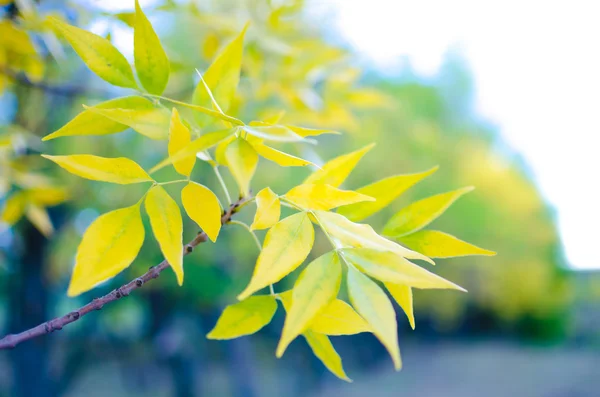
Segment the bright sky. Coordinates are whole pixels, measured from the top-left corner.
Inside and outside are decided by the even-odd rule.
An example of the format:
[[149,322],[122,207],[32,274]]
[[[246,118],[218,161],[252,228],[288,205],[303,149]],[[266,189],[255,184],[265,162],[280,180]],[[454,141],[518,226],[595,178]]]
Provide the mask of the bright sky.
[[595,170],[600,171],[599,135],[600,129],[600,41],[599,4],[594,0],[535,1],[403,0],[320,0],[315,3],[318,8],[331,6],[337,16],[330,19],[345,38],[384,71],[398,68],[400,56],[408,56],[415,68],[424,75],[435,74],[446,51],[458,45],[474,73],[477,111],[498,125],[504,138],[510,146],[523,155],[530,167],[543,194],[557,211],[559,227],[568,260],[571,266],[578,269],[600,268],[597,250],[600,222],[600,190]]

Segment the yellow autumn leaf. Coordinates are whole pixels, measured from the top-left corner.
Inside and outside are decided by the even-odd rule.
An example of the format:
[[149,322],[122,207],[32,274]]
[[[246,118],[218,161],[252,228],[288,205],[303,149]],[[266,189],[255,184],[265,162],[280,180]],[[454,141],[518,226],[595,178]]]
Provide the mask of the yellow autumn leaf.
[[118,158],[107,158],[91,155],[81,154],[83,155],[71,155],[59,156],[43,155],[41,156],[54,162],[64,169],[73,174],[87,179],[122,184],[127,184],[154,181],[137,163],[130,159],[122,157]]
[[134,48],[134,59],[136,71],[139,79],[143,87],[151,94],[160,95],[164,90],[168,82],[170,65],[167,56],[155,31],[140,6],[138,0],[135,0]]
[[292,303],[287,313],[280,341],[276,351],[276,356],[281,357],[288,345],[308,328],[312,320],[332,302],[336,297],[340,287],[342,272],[340,260],[336,251],[331,251],[314,260],[302,271],[297,280],[292,291]]
[[457,190],[436,195],[417,201],[405,207],[395,214],[386,224],[383,231],[384,235],[397,237],[407,235],[416,232],[427,225],[438,217],[455,202],[458,198],[474,189],[473,187],[466,187]]
[[[129,126],[106,117],[89,109],[86,109],[58,130],[42,138],[43,141],[66,136],[89,135],[103,135],[114,134],[123,131],[129,127]],[[97,104],[92,108],[109,109],[114,109],[116,108],[146,110],[151,109],[154,107],[151,101],[143,97],[137,96],[128,96],[125,97],[113,99]]]
[[171,98],[162,97],[163,100],[168,101],[201,113],[204,115],[230,123],[236,126],[243,126],[244,122],[236,118],[229,115],[223,113],[217,110],[215,110],[202,106],[192,104],[181,101],[175,100]]
[[415,323],[413,305],[413,296],[411,287],[403,284],[388,283],[384,283],[386,288],[405,313],[409,321],[410,325],[413,330],[415,329]]
[[177,204],[161,186],[155,186],[149,190],[146,196],[145,203],[145,207],[149,217],[151,226],[155,237],[165,258],[173,269],[175,273],[179,285],[183,285],[183,244],[182,240],[183,228],[181,214]]
[[285,126],[294,132],[298,135],[305,138],[311,136],[318,136],[324,134],[334,134],[339,135],[340,133],[339,132],[326,129],[314,129],[296,126],[287,125]]
[[396,370],[400,370],[402,366],[398,342],[397,327],[395,312],[391,303],[384,291],[373,281],[352,267],[348,267],[347,281],[348,293],[352,304],[357,311],[366,321],[370,326],[374,335],[378,338],[388,351],[393,361]]
[[37,205],[45,207],[50,206],[54,206],[59,204],[67,200],[69,196],[68,192],[63,188],[47,186],[40,186],[26,190],[27,200]]
[[227,161],[225,157],[225,152],[230,143],[234,141],[234,140],[238,138],[234,135],[232,135],[225,139],[218,144],[215,149],[215,159],[217,163],[222,165],[227,166]]
[[310,330],[318,333],[337,336],[342,335],[352,335],[365,332],[371,332],[370,328],[363,318],[347,303],[339,299],[335,299],[318,314],[310,324]]
[[414,233],[398,238],[399,242],[416,251],[433,258],[444,258],[475,255],[492,256],[497,254],[492,251],[478,247],[474,245],[459,239],[449,234],[440,231],[430,230],[421,230]]
[[341,379],[348,382],[353,382],[346,374],[343,368],[341,358],[334,348],[329,339],[326,335],[320,334],[307,330],[303,335],[315,356],[324,364],[326,368],[336,376]]
[[319,223],[333,238],[340,247],[369,248],[385,251],[390,251],[409,259],[419,259],[434,264],[432,260],[426,256],[404,247],[377,234],[369,224],[359,224],[350,221],[340,214],[324,211],[315,211],[313,212]]
[[136,257],[143,243],[145,234],[140,212],[140,202],[130,207],[120,209],[101,215],[86,230],[77,251],[76,261],[67,294],[72,297],[92,289],[98,284],[112,278],[130,265]]
[[343,183],[350,173],[355,167],[359,161],[369,150],[373,148],[375,144],[370,144],[363,148],[358,150],[335,158],[324,164],[321,168],[317,170],[307,177],[303,183],[308,184],[326,184],[337,187]]
[[194,156],[198,153],[206,150],[220,143],[236,132],[237,128],[227,129],[213,132],[203,135],[175,153],[171,155],[153,167],[149,173],[153,173],[174,162],[177,162],[187,158],[190,156]]
[[261,142],[251,142],[252,145],[257,152],[260,156],[277,164],[284,167],[293,166],[298,166],[315,165],[311,162],[303,159],[278,150],[266,145]]
[[402,284],[421,289],[455,289],[466,292],[463,288],[411,262],[405,258],[393,252],[388,251],[384,251],[368,248],[347,248],[341,250],[343,257],[366,274],[381,281]]
[[311,210],[329,210],[341,206],[366,201],[373,201],[376,199],[353,191],[342,190],[332,186],[324,184],[303,184],[295,187],[286,193],[283,197],[292,203],[304,209]]
[[356,190],[356,192],[375,198],[373,202],[364,202],[348,205],[338,209],[338,213],[343,215],[350,220],[356,222],[360,221],[379,211],[387,206],[395,199],[411,187],[426,177],[434,173],[440,167],[436,167],[421,173],[398,175],[386,178]]
[[[193,104],[211,108],[212,102],[209,93],[204,84],[205,83],[223,112],[227,112],[235,95],[236,90],[239,82],[243,49],[243,40],[248,25],[246,25],[242,31],[233,41],[229,43],[208,68],[202,76],[204,81],[199,82],[194,91],[192,100]],[[205,115],[198,115],[198,121],[201,126],[207,125],[209,121]]]
[[162,140],[167,139],[169,131],[170,119],[169,113],[165,110],[160,108],[153,108],[131,109],[118,108],[108,109],[96,107],[89,107],[84,105],[85,109],[105,117],[117,123],[123,124],[131,128],[135,131],[153,140]]
[[229,168],[239,187],[241,195],[245,197],[249,195],[250,183],[256,169],[258,161],[258,155],[252,146],[244,138],[238,138],[230,143],[225,150],[225,157]]
[[52,224],[48,213],[46,209],[33,204],[27,206],[26,212],[26,216],[29,220],[44,236],[49,237],[54,233],[54,228]]
[[221,226],[221,215],[222,211],[217,197],[210,189],[200,184],[193,182],[189,182],[182,190],[181,195],[183,207],[190,218],[204,231],[213,242],[217,239]]
[[256,196],[257,209],[251,228],[253,230],[257,230],[269,228],[278,222],[280,218],[281,207],[280,204],[279,196],[274,193],[271,189],[267,187],[261,190]]
[[277,304],[274,296],[265,295],[261,296],[251,296],[240,302],[227,306],[219,318],[216,325],[207,336],[208,339],[226,340],[256,333],[271,321],[277,309]]
[[300,136],[290,129],[284,126],[278,125],[252,126],[248,125],[242,127],[244,131],[253,136],[261,139],[278,142],[297,142],[304,141],[307,139]]
[[[191,134],[189,129],[182,121],[176,108],[173,107],[170,125],[169,134],[168,152],[171,157],[191,143]],[[182,175],[189,177],[195,164],[196,158],[195,154],[193,154],[188,157],[178,161],[173,162],[173,165],[176,171]]]
[[28,203],[28,199],[26,193],[22,191],[13,194],[5,201],[3,211],[0,219],[4,222],[9,225],[14,225],[24,214]]
[[280,221],[271,228],[267,233],[264,241],[263,248],[259,256],[250,282],[243,292],[237,298],[242,300],[261,289],[280,280],[299,266],[306,258],[311,251],[314,240],[314,230],[307,213],[301,212],[290,216]]
[[106,81],[116,86],[128,88],[137,88],[131,67],[125,57],[106,39],[97,35],[82,29],[69,25],[54,17],[49,17],[48,20],[54,28],[64,37],[87,66],[97,75]]

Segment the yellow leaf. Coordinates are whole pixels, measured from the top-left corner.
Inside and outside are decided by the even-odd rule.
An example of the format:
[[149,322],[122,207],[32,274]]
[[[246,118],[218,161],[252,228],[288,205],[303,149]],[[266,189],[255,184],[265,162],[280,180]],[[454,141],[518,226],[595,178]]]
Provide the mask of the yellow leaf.
[[43,157],[53,161],[61,167],[73,174],[87,179],[122,184],[128,184],[152,181],[152,179],[137,163],[130,159],[122,157],[118,158],[107,158],[90,155],[82,154],[80,155],[71,155],[61,156],[41,155]]
[[[42,138],[43,141],[65,136],[88,135],[105,135],[117,133],[126,130],[128,126],[97,113],[90,109],[86,109],[58,130]],[[146,110],[153,108],[153,104],[145,98],[138,96],[128,96],[109,100],[96,105],[92,108],[109,109],[114,109],[116,108]]]
[[106,39],[87,31],[67,24],[54,17],[49,17],[48,20],[52,25],[69,43],[87,66],[97,75],[106,81],[116,86],[131,88],[137,88],[131,67],[125,57]]
[[135,5],[134,46],[134,57],[136,72],[143,87],[151,94],[160,95],[166,87],[169,77],[169,61],[160,41],[151,24],[143,12],[137,0],[136,0]]
[[297,268],[306,258],[311,251],[314,240],[314,230],[306,212],[302,212],[290,216],[275,224],[267,233],[264,241],[263,248],[258,258],[251,281],[244,291],[238,297],[239,301],[244,299],[260,289],[278,281]]
[[321,312],[317,315],[310,325],[310,329],[317,333],[329,335],[352,335],[365,332],[370,332],[371,329],[361,316],[347,303],[339,299],[335,299]]
[[395,253],[388,251],[383,251],[367,248],[351,248],[342,250],[344,258],[348,260],[365,273],[372,277],[385,282],[404,284],[413,287],[423,289],[455,289],[466,292],[463,288],[409,261],[405,258]]
[[183,285],[183,244],[182,239],[183,229],[182,220],[179,208],[177,204],[161,186],[155,186],[149,190],[146,198],[145,205],[153,232],[164,256],[174,270],[179,285]]
[[[188,128],[183,123],[176,108],[173,108],[172,113],[169,134],[168,152],[171,157],[179,151],[189,145],[191,141],[191,134]],[[189,177],[195,164],[196,158],[194,153],[187,158],[174,162],[173,165],[176,171],[182,175]]]
[[29,201],[37,205],[45,207],[50,206],[54,206],[59,204],[67,200],[69,196],[67,192],[64,188],[53,187],[45,186],[47,187],[40,186],[26,190],[26,194]]
[[180,101],[169,98],[162,97],[162,99],[188,108],[196,111],[213,118],[219,119],[223,121],[231,123],[237,126],[243,126],[244,124],[242,121],[236,118],[212,109],[202,106],[195,105]]
[[326,335],[320,334],[307,330],[303,335],[315,355],[325,366],[332,373],[339,378],[348,382],[353,382],[346,375],[342,365],[342,361],[339,355],[334,348],[329,339]]
[[315,210],[329,210],[336,207],[366,201],[373,201],[376,199],[353,191],[342,190],[332,186],[324,184],[303,184],[293,188],[284,195],[284,198],[296,205],[304,209]]
[[332,302],[336,297],[340,287],[342,272],[340,260],[336,251],[331,251],[312,261],[302,272],[296,282],[292,291],[292,304],[287,313],[281,338],[276,351],[276,356],[281,357],[288,345],[308,328],[312,320]]
[[140,202],[133,206],[113,211],[100,216],[88,227],[77,250],[76,261],[69,287],[67,294],[72,297],[92,289],[98,284],[113,277],[129,266],[136,257],[143,243],[145,234],[140,212]]
[[322,165],[322,168],[317,170],[307,178],[303,183],[308,184],[327,184],[336,187],[342,184],[361,158],[375,145],[371,144],[361,149],[335,158]]
[[208,133],[191,142],[191,143],[154,166],[149,173],[153,173],[172,163],[185,159],[192,155],[193,157],[198,153],[206,150],[216,145],[236,132],[238,128],[233,128],[229,129]]
[[117,123],[123,124],[131,128],[137,132],[153,140],[160,140],[167,139],[168,135],[170,120],[170,116],[164,109],[156,108],[130,109],[115,108],[111,109],[107,109],[95,107],[88,107],[84,105],[86,109],[103,116]]
[[272,141],[281,142],[296,142],[305,141],[306,139],[298,135],[290,129],[284,126],[278,125],[269,125],[265,126],[246,126],[242,127],[247,133],[258,138]]
[[270,322],[277,309],[277,304],[274,296],[265,295],[263,296],[252,296],[238,303],[227,306],[219,318],[216,325],[207,336],[208,339],[215,339],[220,340],[231,339],[255,333],[261,329]]
[[419,253],[406,248],[377,234],[369,224],[360,224],[351,222],[341,215],[334,213],[323,211],[313,211],[319,223],[334,239],[338,243],[340,247],[369,248],[385,251],[390,251],[409,259],[419,259],[435,264],[431,259]]
[[227,161],[225,157],[225,152],[230,143],[234,141],[234,140],[238,138],[234,135],[231,135],[226,139],[222,141],[216,146],[215,151],[215,159],[217,163],[225,166],[227,165]]
[[252,146],[244,138],[238,138],[231,143],[230,143],[225,151],[225,157],[229,168],[239,187],[241,195],[245,197],[249,195],[249,186],[256,169],[258,161],[258,155]]
[[411,287],[401,284],[388,283],[384,283],[385,286],[390,293],[394,299],[404,311],[409,321],[410,325],[413,330],[415,329],[415,323],[413,307],[413,296]]
[[392,305],[387,296],[378,285],[367,277],[352,267],[348,267],[347,283],[350,300],[354,307],[370,326],[374,334],[386,348],[392,358],[396,370],[400,370],[402,365],[398,343],[397,326],[395,313]]
[[2,212],[1,220],[9,225],[14,225],[23,215],[25,211],[28,201],[26,193],[21,191],[14,194],[8,198],[5,202],[4,208]]
[[267,187],[261,190],[256,196],[257,210],[251,228],[253,230],[257,230],[269,228],[278,222],[280,217],[280,203],[279,196],[274,193],[271,189]]
[[217,197],[211,190],[204,186],[194,182],[189,182],[182,190],[181,194],[183,206],[188,215],[208,236],[213,242],[217,239],[221,226],[221,207]]
[[466,242],[444,232],[432,230],[421,230],[416,232],[399,238],[399,242],[416,251],[433,258],[444,258],[474,255],[493,256],[497,254],[495,252],[481,248]]
[[43,208],[36,205],[30,204],[26,210],[26,216],[29,220],[44,236],[49,237],[54,233],[54,229],[49,216],[47,210]]
[[341,133],[335,131],[324,129],[313,129],[302,127],[287,125],[285,126],[294,132],[298,135],[305,138],[311,136],[316,136],[324,134],[335,134],[337,135]]
[[268,160],[272,161],[281,166],[287,167],[290,166],[298,166],[315,165],[311,162],[303,159],[278,150],[268,146],[260,142],[252,142],[252,145],[259,155]]
[[398,175],[386,178],[356,190],[359,193],[375,198],[376,200],[372,202],[364,202],[348,205],[338,210],[338,212],[350,220],[356,222],[360,221],[379,211],[387,206],[395,199],[421,180],[437,171],[438,167],[435,167],[427,171],[419,173],[411,174]]
[[[192,102],[196,105],[211,107],[212,103],[210,96],[204,84],[205,82],[211,92],[214,98],[223,112],[227,112],[235,95],[239,80],[240,75],[243,47],[243,41],[247,26],[247,24],[240,34],[230,43],[223,50],[209,67],[203,75],[204,82],[200,81],[196,87],[193,96]],[[199,116],[198,121],[201,126],[208,124],[207,117]]]
[[463,195],[473,190],[473,187],[466,187],[457,190],[432,196],[413,203],[402,209],[391,218],[384,227],[384,234],[390,236],[404,236],[416,232],[427,225],[438,217],[459,198]]

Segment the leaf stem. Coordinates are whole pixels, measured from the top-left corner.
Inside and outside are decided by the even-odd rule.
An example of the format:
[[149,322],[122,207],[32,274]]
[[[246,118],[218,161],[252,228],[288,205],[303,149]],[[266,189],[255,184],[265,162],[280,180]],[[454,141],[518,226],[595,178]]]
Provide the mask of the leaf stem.
[[213,165],[213,170],[219,182],[226,197],[228,205],[231,205],[232,201],[226,185],[224,180],[219,170],[217,165],[215,165],[214,167]]

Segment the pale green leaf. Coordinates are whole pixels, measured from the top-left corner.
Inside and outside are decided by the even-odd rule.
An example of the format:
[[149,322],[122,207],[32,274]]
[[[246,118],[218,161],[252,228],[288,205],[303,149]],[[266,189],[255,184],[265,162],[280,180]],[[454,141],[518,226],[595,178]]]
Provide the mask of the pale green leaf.
[[250,185],[251,180],[254,175],[258,161],[258,155],[252,146],[252,145],[242,138],[238,138],[231,143],[230,143],[225,151],[225,157],[229,168],[239,187],[241,195],[245,197],[249,195]]
[[208,339],[212,339],[223,340],[236,338],[247,335],[254,334],[270,322],[277,309],[277,304],[274,296],[265,295],[263,296],[251,296],[240,302],[227,306],[219,318],[216,325],[207,336]]
[[[172,113],[169,132],[169,137],[168,150],[169,156],[173,156],[190,144],[192,139],[190,131],[186,125],[182,121],[176,108],[173,108]],[[195,154],[191,154],[189,157],[173,162],[173,166],[177,172],[184,176],[189,177],[194,167],[196,159]]]
[[170,114],[163,109],[159,108],[128,109],[118,108],[109,109],[94,107],[88,107],[84,105],[87,110],[105,117],[117,123],[123,124],[131,128],[137,132],[151,139],[158,140],[168,139],[170,120]]
[[353,152],[334,158],[323,165],[322,168],[317,170],[308,177],[303,183],[308,184],[326,184],[337,187],[343,183],[350,173],[355,167],[359,161],[368,151],[374,147],[374,144],[370,144],[363,148]]
[[317,358],[324,364],[326,368],[336,376],[341,379],[348,382],[352,382],[350,378],[348,378],[343,368],[341,358],[334,348],[329,339],[326,335],[320,334],[307,330],[303,335],[311,349]]
[[402,309],[406,315],[409,321],[410,325],[413,330],[415,329],[415,323],[413,305],[413,296],[411,287],[401,284],[387,283],[383,283],[392,296]]
[[298,135],[290,129],[284,126],[278,125],[271,125],[267,126],[246,126],[242,127],[244,131],[251,135],[261,139],[278,142],[295,142],[306,141],[306,139]]
[[190,182],[182,189],[181,196],[183,206],[188,215],[208,236],[213,242],[217,239],[221,226],[221,217],[222,211],[217,197],[211,190],[204,186],[194,182]]
[[261,190],[256,196],[257,210],[251,228],[253,230],[257,230],[269,228],[278,222],[280,218],[280,201],[279,196],[274,193],[271,189],[267,187]]
[[324,184],[303,184],[293,188],[284,195],[284,198],[301,208],[311,210],[329,210],[336,207],[366,201],[374,201],[374,198],[352,191],[342,190],[332,186]]
[[433,258],[445,258],[476,255],[491,256],[497,255],[492,251],[478,247],[474,245],[459,239],[449,234],[440,231],[430,230],[421,230],[414,233],[398,238],[399,242],[416,251]]

